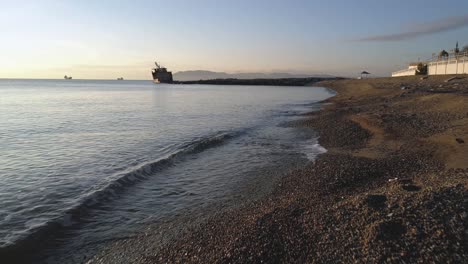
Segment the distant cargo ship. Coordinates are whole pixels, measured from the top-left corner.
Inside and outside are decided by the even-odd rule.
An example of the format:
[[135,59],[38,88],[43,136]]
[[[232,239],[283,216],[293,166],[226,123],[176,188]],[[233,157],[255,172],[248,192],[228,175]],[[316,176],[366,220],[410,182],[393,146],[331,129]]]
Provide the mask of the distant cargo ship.
[[73,79],[71,78],[73,77],[65,75],[64,78],[64,79],[69,80]]
[[155,83],[172,83],[173,81],[172,72],[168,72],[167,69],[168,68],[162,67],[156,62],[155,61],[156,68],[153,69],[152,73],[153,79]]

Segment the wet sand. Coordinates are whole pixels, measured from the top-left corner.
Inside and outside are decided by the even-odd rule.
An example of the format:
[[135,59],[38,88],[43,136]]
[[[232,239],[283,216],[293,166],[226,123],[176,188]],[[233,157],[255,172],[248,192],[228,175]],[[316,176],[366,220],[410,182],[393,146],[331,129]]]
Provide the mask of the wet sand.
[[414,77],[324,81],[313,85],[327,87],[337,91],[338,95],[330,99],[322,111],[309,113],[302,120],[291,123],[292,126],[311,127],[320,134],[320,144],[329,150],[316,161],[283,177],[270,194],[252,203],[217,214],[163,244],[153,240],[150,229],[147,234],[119,242],[91,259],[91,263],[112,263],[125,262],[148,263],[337,263],[387,262],[392,263],[461,263],[468,258],[468,77],[445,82],[450,76],[432,76],[424,80]]

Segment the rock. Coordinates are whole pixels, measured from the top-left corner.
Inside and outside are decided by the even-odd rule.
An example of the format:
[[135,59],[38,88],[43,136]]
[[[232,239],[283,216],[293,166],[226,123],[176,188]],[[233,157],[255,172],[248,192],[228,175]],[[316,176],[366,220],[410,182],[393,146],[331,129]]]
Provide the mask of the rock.
[[399,179],[398,182],[399,184],[404,185],[411,184],[413,183],[412,179],[408,178],[402,178],[404,179]]
[[368,195],[366,201],[368,206],[371,208],[377,209],[385,207],[385,202],[386,204],[387,199],[385,195]]
[[369,231],[367,240],[370,242],[374,240],[396,240],[400,238],[404,234],[407,232],[407,228],[399,221],[393,220],[388,220],[384,221],[375,223],[371,226]]
[[456,141],[460,144],[461,144],[465,143],[463,139],[459,138],[456,138]]
[[407,191],[413,192],[421,190],[421,187],[420,187],[416,185],[410,184],[405,184],[407,185],[403,185],[402,188]]

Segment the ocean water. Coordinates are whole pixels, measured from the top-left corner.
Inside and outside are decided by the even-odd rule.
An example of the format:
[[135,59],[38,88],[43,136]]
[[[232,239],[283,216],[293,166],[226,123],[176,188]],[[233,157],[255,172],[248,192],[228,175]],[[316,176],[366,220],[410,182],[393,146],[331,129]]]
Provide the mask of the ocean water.
[[24,252],[34,247],[47,262],[52,262],[59,255],[80,259],[83,252],[89,252],[123,237],[129,236],[148,224],[192,211],[200,211],[214,204],[228,206],[257,197],[284,173],[313,159],[325,150],[319,146],[313,132],[284,125],[289,121],[299,118],[300,114],[318,107],[318,102],[333,95],[325,88],[291,87],[182,85],[153,84],[149,81],[22,80],[0,80],[0,254],[17,249]]

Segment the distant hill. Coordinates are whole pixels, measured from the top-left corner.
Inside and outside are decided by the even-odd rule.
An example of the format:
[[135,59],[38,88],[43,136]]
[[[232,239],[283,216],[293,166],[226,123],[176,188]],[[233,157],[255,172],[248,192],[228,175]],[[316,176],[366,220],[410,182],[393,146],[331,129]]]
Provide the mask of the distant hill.
[[302,78],[315,77],[324,78],[335,77],[330,75],[310,74],[311,75],[303,74],[279,73],[234,73],[216,72],[200,70],[194,70],[192,71],[183,71],[177,72],[173,74],[174,80],[181,81],[194,81],[201,80],[224,79],[273,79],[296,78]]

